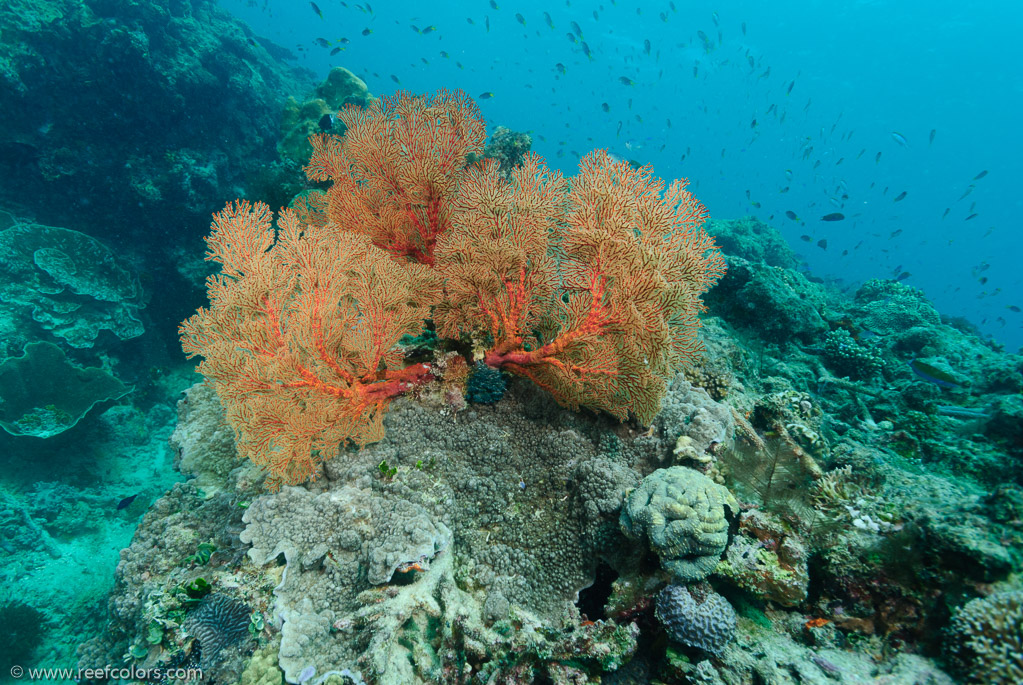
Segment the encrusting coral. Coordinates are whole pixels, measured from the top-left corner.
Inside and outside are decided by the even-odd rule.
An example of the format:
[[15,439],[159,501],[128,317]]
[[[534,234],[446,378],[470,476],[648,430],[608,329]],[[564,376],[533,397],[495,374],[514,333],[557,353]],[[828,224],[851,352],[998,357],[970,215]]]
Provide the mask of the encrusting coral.
[[472,340],[476,354],[486,365],[531,379],[568,408],[587,407],[647,423],[656,415],[670,379],[702,350],[696,336],[703,295],[725,272],[724,259],[702,227],[707,212],[679,180],[667,186],[646,168],[635,169],[599,150],[583,158],[578,176],[568,182],[531,153],[506,179],[493,159],[477,160],[485,140],[485,125],[474,102],[460,92],[442,92],[432,98],[398,94],[365,108],[347,106],[337,115],[347,133],[312,136],[313,155],[306,170],[311,180],[332,183],[326,193],[310,194],[300,212],[282,210],[274,230],[268,206],[238,201],[215,216],[207,258],[222,263],[222,273],[208,281],[211,303],[183,324],[180,331],[186,354],[205,357],[199,368],[221,397],[242,454],[270,470],[269,487],[301,482],[349,441],[361,446],[381,438],[381,417],[391,399],[433,379],[429,363],[406,364],[398,340],[420,334],[431,317],[441,338]]

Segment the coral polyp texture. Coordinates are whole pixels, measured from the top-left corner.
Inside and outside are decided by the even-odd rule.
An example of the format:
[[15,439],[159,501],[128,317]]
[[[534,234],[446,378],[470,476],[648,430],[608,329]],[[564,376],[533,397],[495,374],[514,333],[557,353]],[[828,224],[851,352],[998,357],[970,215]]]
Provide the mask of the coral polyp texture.
[[724,597],[711,590],[694,592],[682,585],[669,585],[658,593],[656,601],[656,616],[664,626],[670,638],[682,644],[716,654],[720,652],[734,636],[737,619],[735,611]]
[[666,469],[659,469],[644,478],[640,485],[626,495],[621,514],[621,524],[624,534],[633,539],[647,541],[660,558],[661,566],[680,582],[700,581],[713,572],[728,542],[728,524],[726,508],[734,515],[738,510],[738,503],[725,487],[717,484],[698,471],[682,466],[674,466]]
[[953,618],[950,628],[950,638],[947,649],[951,659],[969,683],[1023,683],[1023,591],[1014,589],[975,599],[964,605]]
[[331,183],[326,193],[309,193],[295,210],[282,210],[275,230],[268,206],[238,201],[215,216],[207,258],[221,263],[221,273],[208,281],[210,303],[180,327],[185,353],[204,358],[199,368],[216,390],[238,437],[239,452],[269,470],[269,487],[302,482],[346,443],[363,445],[381,438],[381,419],[390,400],[434,379],[429,363],[407,363],[397,342],[404,336],[419,336],[431,318],[440,337],[452,341],[471,341],[475,357],[491,368],[529,378],[568,408],[587,407],[648,424],[658,411],[669,380],[703,350],[697,338],[702,295],[725,273],[724,259],[702,226],[707,212],[679,180],[667,186],[646,167],[637,169],[598,150],[582,159],[579,174],[569,182],[531,153],[510,173],[501,174],[496,159],[479,159],[485,139],[485,125],[473,101],[460,92],[442,92],[430,98],[400,94],[365,107],[348,105],[338,114],[346,135],[319,134],[311,138],[313,153],[306,171],[312,181]]

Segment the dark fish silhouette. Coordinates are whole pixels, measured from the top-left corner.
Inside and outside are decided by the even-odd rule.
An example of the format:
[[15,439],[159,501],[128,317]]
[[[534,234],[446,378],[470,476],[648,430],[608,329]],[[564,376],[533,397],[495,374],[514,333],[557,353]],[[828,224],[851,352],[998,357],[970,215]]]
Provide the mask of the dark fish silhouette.
[[845,217],[844,214],[835,212],[837,213],[830,213],[821,217],[821,221],[839,221],[844,220]]
[[116,509],[119,511],[127,508],[137,498],[138,494],[137,494],[124,498],[118,502]]

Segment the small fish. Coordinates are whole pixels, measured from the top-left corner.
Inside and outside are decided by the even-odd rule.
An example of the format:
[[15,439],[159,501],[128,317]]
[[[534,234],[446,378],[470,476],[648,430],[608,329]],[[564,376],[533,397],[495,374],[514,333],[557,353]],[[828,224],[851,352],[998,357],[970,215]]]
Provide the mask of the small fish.
[[795,80],[791,81],[787,88],[786,92],[786,96],[790,94],[794,86],[794,81]]
[[138,497],[138,493],[124,498],[119,501],[116,507],[118,511],[125,509],[132,504],[132,502]]
[[342,47],[334,47],[329,54],[332,56],[336,55],[342,51]]
[[478,96],[478,99],[483,100],[485,100],[490,99],[494,97],[494,93],[492,92],[484,92]]
[[608,103],[606,102],[605,102],[601,104],[601,108],[603,112],[608,113],[610,108]]
[[573,30],[581,39],[582,37],[582,32],[581,28],[577,22],[573,21],[572,20],[571,25]]
[[918,359],[914,359],[909,362],[909,365],[914,374],[922,379],[941,387],[950,388],[960,388],[962,385],[955,376],[941,368]]
[[391,80],[395,82],[396,84],[400,85],[401,83],[399,79],[396,75],[392,74],[390,76]]
[[904,229],[896,229],[890,233],[889,239],[892,239],[902,234],[903,230]]
[[650,40],[648,39],[644,39],[644,53],[648,55],[650,55],[652,46]]
[[908,142],[905,136],[897,131],[893,131],[891,134],[892,139],[899,145],[902,147],[908,147]]
[[979,213],[974,213],[967,216],[964,220],[964,221],[968,221],[973,219],[977,217]]
[[844,220],[845,217],[844,214],[835,212],[827,214],[821,217],[821,221],[831,222]]
[[566,36],[570,42],[575,43],[577,42],[577,38],[575,34],[568,32],[570,33],[566,33]]
[[556,66],[556,70],[561,74],[565,74],[567,70],[564,64],[559,62],[554,66]]
[[817,242],[817,246],[826,251],[828,243],[827,239],[822,239]]
[[810,242],[812,241],[812,237],[804,234],[800,236],[800,239],[805,242]]
[[323,16],[322,12],[318,6],[315,2],[310,2],[309,4],[316,15],[322,20]]
[[903,271],[896,276],[895,281],[900,282],[912,276],[911,272]]
[[929,137],[929,145],[933,144],[936,134],[936,129],[932,129],[930,132]]
[[590,49],[588,45],[585,41],[580,41],[580,47],[582,51],[587,57],[587,58],[592,59],[592,54]]
[[879,163],[882,153],[880,151],[876,154],[875,159],[875,164]]
[[757,123],[757,122],[756,118],[753,118],[750,125],[751,129],[756,129]]
[[500,9],[496,1],[497,0],[490,0],[489,4],[494,10],[498,10]]
[[1021,309],[1019,306],[1013,305],[1007,305],[1006,308],[1015,313],[1021,313]]
[[422,30],[422,34],[424,35],[428,35],[433,32],[437,30],[436,26],[431,25],[426,27]]
[[786,210],[785,212],[785,216],[789,219],[795,221],[799,220],[797,215],[794,211],[790,210]]
[[719,17],[717,12],[715,11],[716,12],[712,12],[712,20],[716,28],[717,27],[719,26]]
[[490,24],[489,15],[485,15],[485,27],[487,32],[489,33],[490,29]]
[[320,37],[316,38],[314,42],[321,47],[326,48],[330,46],[330,43],[324,38]]
[[524,26],[526,25],[526,21],[522,14],[520,13],[516,13],[515,16],[516,20],[522,25]]
[[368,28],[364,28],[361,33],[362,36],[369,36],[372,32],[372,30]]
[[630,86],[634,85],[634,82],[629,78],[625,76],[620,76],[619,80],[621,84],[626,86]]
[[950,212],[950,208],[946,208],[942,216],[942,219],[945,219]]
[[904,199],[907,195],[907,191],[903,191],[897,196],[893,199],[893,202],[898,202]]
[[988,170],[984,170],[979,173],[972,179],[975,181],[980,180],[988,174]]

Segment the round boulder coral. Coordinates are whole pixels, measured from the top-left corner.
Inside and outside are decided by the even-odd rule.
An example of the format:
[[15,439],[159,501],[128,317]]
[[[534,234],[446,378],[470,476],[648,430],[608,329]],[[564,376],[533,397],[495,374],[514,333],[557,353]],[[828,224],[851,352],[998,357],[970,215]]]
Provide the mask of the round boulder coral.
[[724,597],[712,591],[700,592],[692,592],[689,588],[679,585],[669,585],[658,594],[656,602],[656,614],[672,640],[691,647],[695,647],[717,655],[733,637],[736,629],[737,618],[734,610]]
[[696,470],[679,466],[658,470],[645,477],[638,487],[627,493],[620,520],[624,534],[635,540],[646,540],[660,558],[661,566],[681,582],[701,581],[714,570],[728,543],[728,525],[725,508],[737,514],[738,504],[728,490]]

